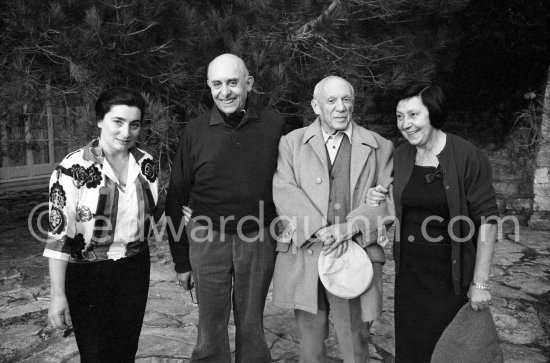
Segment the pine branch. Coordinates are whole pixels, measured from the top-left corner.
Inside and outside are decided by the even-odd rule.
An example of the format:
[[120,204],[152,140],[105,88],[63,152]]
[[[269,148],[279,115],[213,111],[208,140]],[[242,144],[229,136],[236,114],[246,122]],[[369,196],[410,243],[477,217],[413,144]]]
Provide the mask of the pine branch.
[[154,23],[149,24],[146,28],[136,31],[126,34],[126,36],[131,36],[139,34],[146,31],[153,26],[159,24],[156,22],[152,22]]
[[298,29],[295,33],[298,37],[303,37],[309,35],[313,31],[319,27],[322,23],[328,20],[331,20],[331,18],[341,4],[341,0],[333,0],[332,2],[324,12],[315,19],[311,20]]

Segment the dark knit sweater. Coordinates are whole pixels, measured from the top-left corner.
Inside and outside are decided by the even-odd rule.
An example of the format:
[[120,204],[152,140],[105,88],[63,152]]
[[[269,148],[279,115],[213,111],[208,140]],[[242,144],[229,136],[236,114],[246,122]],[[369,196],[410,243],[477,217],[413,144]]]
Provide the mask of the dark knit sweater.
[[285,124],[282,117],[271,111],[257,109],[250,105],[241,121],[231,127],[216,108],[189,122],[184,129],[172,169],[170,185],[166,199],[166,215],[171,219],[174,229],[168,228],[170,246],[177,273],[191,270],[189,259],[189,243],[185,232],[177,234],[183,215],[181,209],[183,205],[193,208],[193,216],[204,216],[210,219],[214,228],[219,230],[221,218],[225,218],[225,232],[236,233],[239,220],[245,217],[249,217],[240,227],[243,232],[251,232],[259,228],[258,222],[249,218],[263,216],[263,225],[269,224],[276,214],[272,198],[272,178],[277,165],[278,143],[285,130]]

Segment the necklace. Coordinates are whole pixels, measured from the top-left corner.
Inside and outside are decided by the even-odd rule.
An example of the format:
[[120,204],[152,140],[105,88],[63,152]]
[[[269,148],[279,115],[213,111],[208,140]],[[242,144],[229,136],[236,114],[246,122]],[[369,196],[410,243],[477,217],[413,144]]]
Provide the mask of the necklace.
[[129,158],[126,158],[126,160],[123,160],[123,162],[121,166],[119,162],[118,168],[116,167],[114,162],[113,162],[108,159],[110,165],[117,178],[119,187],[124,191],[124,190],[126,186],[127,179],[126,181],[127,176],[128,162]]
[[422,148],[417,147],[416,150],[415,164],[422,166],[437,166],[439,163],[438,156],[444,148],[446,141],[446,135],[441,131],[436,129],[434,131],[431,145],[427,145]]
[[[122,157],[122,167],[119,162],[118,169],[116,164],[106,154],[100,144],[100,137],[93,141],[90,151],[95,157],[108,161],[118,181],[117,186],[124,192],[126,187],[127,177],[128,164],[129,158],[129,154],[126,155],[126,157]],[[119,173],[119,168],[121,170]]]

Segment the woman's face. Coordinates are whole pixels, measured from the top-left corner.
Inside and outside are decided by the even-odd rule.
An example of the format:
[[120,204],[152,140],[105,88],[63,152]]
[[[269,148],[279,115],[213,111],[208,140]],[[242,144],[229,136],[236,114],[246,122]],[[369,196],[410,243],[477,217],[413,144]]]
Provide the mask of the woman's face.
[[105,114],[102,120],[98,121],[98,126],[101,130],[100,134],[100,138],[102,146],[108,152],[116,152],[127,151],[134,146],[140,132],[141,126],[141,112],[138,107],[123,105],[113,105],[109,112]]
[[425,105],[422,102],[419,96],[416,96],[411,98],[400,100],[396,109],[397,125],[402,134],[412,146],[420,147],[425,146],[430,139],[435,128],[431,125],[429,117],[429,112]]

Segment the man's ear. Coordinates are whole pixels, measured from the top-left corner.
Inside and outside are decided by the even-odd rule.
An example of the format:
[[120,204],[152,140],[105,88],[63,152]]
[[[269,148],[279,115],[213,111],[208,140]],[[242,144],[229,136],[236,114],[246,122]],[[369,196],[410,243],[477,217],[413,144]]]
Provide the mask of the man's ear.
[[254,80],[253,76],[248,76],[246,80],[246,87],[248,92],[250,92],[252,89],[252,85],[253,87]]
[[207,79],[207,85],[208,85],[210,89],[212,89],[212,85],[209,79]]
[[318,102],[316,99],[312,99],[311,101],[311,105],[313,110],[315,113],[315,114],[320,115],[320,110]]

